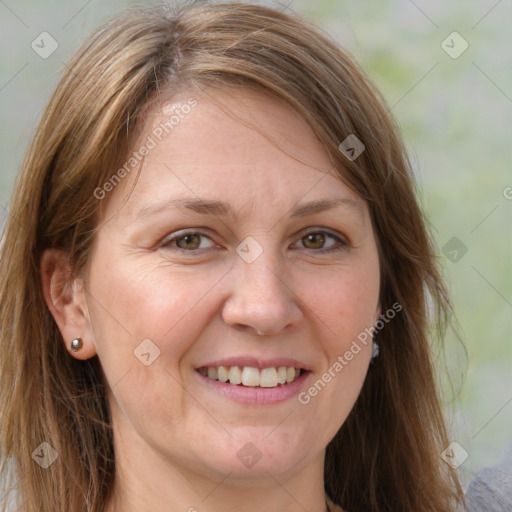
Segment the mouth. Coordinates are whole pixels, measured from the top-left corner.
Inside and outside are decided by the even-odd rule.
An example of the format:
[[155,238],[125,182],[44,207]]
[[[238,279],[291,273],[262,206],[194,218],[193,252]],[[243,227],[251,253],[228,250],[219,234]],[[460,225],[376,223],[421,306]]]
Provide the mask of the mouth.
[[308,383],[313,372],[307,364],[299,360],[281,356],[261,358],[250,355],[241,355],[205,362],[194,369],[198,379],[198,384],[207,392],[230,400],[246,406],[272,406],[292,399],[297,396]]
[[292,383],[308,370],[291,366],[286,366],[258,368],[249,366],[202,366],[195,371],[211,380],[236,386],[256,388],[275,388],[285,386]]

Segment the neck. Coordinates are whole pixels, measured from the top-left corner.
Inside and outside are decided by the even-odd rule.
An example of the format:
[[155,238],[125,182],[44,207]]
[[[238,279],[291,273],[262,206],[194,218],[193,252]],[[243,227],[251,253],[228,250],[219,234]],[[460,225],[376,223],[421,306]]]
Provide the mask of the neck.
[[122,435],[116,431],[114,438],[116,462],[116,476],[112,495],[105,512],[259,512],[263,510],[271,512],[303,512],[309,510],[328,512],[325,495],[323,471],[324,453],[320,454],[317,459],[309,462],[302,468],[286,475],[268,473],[260,478],[241,478],[232,472],[227,474],[217,474],[203,471],[200,465],[193,468],[164,456],[152,449],[132,432],[123,431]]
[[304,510],[313,510],[321,512],[331,512],[327,507],[325,495],[322,488],[316,490],[312,489],[298,488],[288,481],[281,482],[276,478],[270,478],[265,482],[259,480],[258,485],[242,485],[230,476],[219,482],[195,475],[174,474],[170,479],[166,478],[156,481],[138,477],[133,474],[129,477],[126,473],[119,472],[120,479],[116,479],[113,494],[105,512],[248,512],[262,512],[260,510],[280,512],[304,512]]
[[180,489],[169,485],[167,489],[174,492],[172,496],[167,496],[153,488],[154,496],[148,500],[142,498],[136,489],[127,489],[122,485],[116,487],[114,493],[105,510],[107,512],[165,512],[262,512],[260,510],[280,512],[304,512],[304,510],[313,510],[321,512],[334,512],[339,509],[328,508],[324,492],[315,497],[301,495],[297,497],[288,493],[286,488],[280,488],[280,492],[273,491],[270,486],[266,488],[256,487],[242,489],[225,482],[211,482],[210,490],[202,495],[197,489],[184,489],[184,483]]

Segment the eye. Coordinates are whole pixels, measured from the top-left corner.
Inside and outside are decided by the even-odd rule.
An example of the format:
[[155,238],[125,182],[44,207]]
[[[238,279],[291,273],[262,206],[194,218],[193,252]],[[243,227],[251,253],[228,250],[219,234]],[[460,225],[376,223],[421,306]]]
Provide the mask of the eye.
[[[320,249],[318,252],[323,252],[325,253],[337,251],[345,249],[349,244],[341,238],[332,234],[322,230],[311,231],[300,238],[300,241],[305,249],[313,250]],[[329,239],[333,242],[326,246]]]
[[[216,246],[211,238],[202,232],[192,231],[184,231],[173,234],[162,241],[160,247],[173,251],[186,252],[192,254],[198,252],[202,249],[208,249]],[[340,237],[323,230],[310,231],[299,238],[299,248],[310,250],[317,252],[326,253],[339,251],[344,249],[350,245]]]
[[[174,234],[167,238],[162,242],[161,246],[167,248],[181,250],[191,252],[201,249],[209,248],[214,246],[213,241],[206,235],[200,232],[183,232]],[[209,241],[209,244],[202,243],[203,239]]]

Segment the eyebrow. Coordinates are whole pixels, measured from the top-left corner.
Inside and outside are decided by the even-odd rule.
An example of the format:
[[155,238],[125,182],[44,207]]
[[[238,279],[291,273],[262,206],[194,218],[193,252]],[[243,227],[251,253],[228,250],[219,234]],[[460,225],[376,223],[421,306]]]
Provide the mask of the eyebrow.
[[[157,204],[148,205],[141,209],[136,218],[137,219],[165,210],[175,207],[179,209],[187,209],[200,214],[211,215],[222,217],[236,217],[230,205],[222,201],[214,200],[209,200],[191,197],[189,198],[176,199]],[[362,215],[362,205],[360,202],[346,198],[337,198],[333,199],[323,199],[313,201],[299,205],[295,205],[290,211],[290,217],[300,218],[317,213],[329,210],[341,206],[347,207]]]

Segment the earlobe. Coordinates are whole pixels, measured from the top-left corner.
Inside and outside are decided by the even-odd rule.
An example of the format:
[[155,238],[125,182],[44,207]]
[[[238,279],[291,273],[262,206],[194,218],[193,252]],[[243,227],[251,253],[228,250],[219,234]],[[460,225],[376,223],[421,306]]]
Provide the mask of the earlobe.
[[[60,331],[66,345],[66,350],[74,357],[78,359],[87,359],[96,355],[96,351],[93,339],[83,284],[81,278],[72,278],[72,271],[66,251],[54,249],[47,249],[42,256],[40,266],[43,294],[47,305]],[[71,342],[80,337],[83,341],[83,347],[78,351],[72,350]]]

